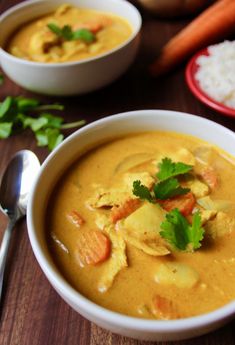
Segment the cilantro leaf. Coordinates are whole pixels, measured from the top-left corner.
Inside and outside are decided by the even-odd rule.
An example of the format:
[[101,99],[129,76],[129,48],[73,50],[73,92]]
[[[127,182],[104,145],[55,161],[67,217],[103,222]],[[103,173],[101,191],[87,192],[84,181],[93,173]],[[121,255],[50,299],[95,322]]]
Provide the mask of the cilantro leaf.
[[30,127],[32,131],[36,132],[37,131],[43,127],[48,124],[48,120],[43,117],[35,118],[30,117],[26,117],[24,121],[24,128]]
[[61,37],[63,37],[62,29],[57,25],[53,23],[49,23],[48,25],[47,23],[47,26],[51,31],[52,32],[58,36]]
[[65,129],[79,127],[86,122],[83,120],[64,124],[64,120],[62,117],[56,116],[50,113],[42,112],[46,110],[61,110],[65,107],[59,104],[41,105],[37,99],[26,98],[22,96],[15,97],[7,97],[4,101],[0,103],[0,139],[4,139],[15,133],[22,131],[27,128],[30,128],[35,134],[38,146],[47,146],[51,151],[63,140],[64,136],[60,131]]
[[40,117],[42,119],[46,122],[48,127],[56,128],[58,129],[62,127],[62,125],[63,121],[64,121],[62,117],[51,115],[53,114],[47,113],[42,113]]
[[4,81],[4,76],[2,75],[0,75],[0,85],[2,85]]
[[35,99],[23,98],[25,97],[18,96],[20,97],[16,97],[15,100],[17,108],[20,112],[28,111],[34,109],[35,109],[35,107],[39,105],[39,101]]
[[55,147],[61,143],[64,137],[63,134],[61,134],[59,130],[54,128],[45,128],[47,129],[37,131],[35,134],[36,134],[36,138],[37,140],[38,146],[48,146],[49,150],[51,150],[52,151]]
[[94,35],[90,30],[83,28],[82,28],[74,32],[73,33],[73,40],[75,40],[79,39],[87,43],[91,43],[95,40],[95,36]]
[[11,106],[13,102],[13,98],[8,96],[1,104],[0,102],[0,118],[3,118],[6,113],[7,113]]
[[1,123],[0,124],[0,139],[3,139],[8,138],[11,133],[12,129],[12,123],[7,122],[3,122]]
[[199,212],[196,212],[193,217],[192,225],[188,222],[186,218],[180,213],[178,209],[175,209],[166,214],[166,220],[161,223],[161,227],[162,231],[160,231],[160,235],[165,239],[177,250],[192,251],[199,248],[201,245],[200,241],[202,241],[204,234],[204,230],[201,224],[201,218]]
[[164,200],[169,198],[174,197],[178,195],[182,195],[187,193],[191,190],[187,188],[182,188],[176,178],[169,178],[171,179],[164,180],[156,184],[155,185],[153,191],[154,189],[154,192],[156,199]]
[[60,38],[61,38],[68,41],[75,40],[81,40],[87,43],[90,43],[94,41],[95,39],[95,35],[89,30],[85,28],[82,28],[75,31],[72,30],[71,26],[67,25],[66,25],[61,28],[55,24],[53,23],[49,23],[47,26],[50,30]]
[[160,181],[163,181],[168,179],[169,178],[174,177],[179,175],[184,174],[190,171],[193,167],[190,165],[185,164],[181,162],[174,163],[170,158],[165,158],[159,163],[158,168],[159,166],[159,171],[156,175]]
[[189,228],[189,234],[188,232],[190,243],[193,243],[193,249],[197,249],[201,247],[201,245],[200,241],[202,241],[204,234],[205,231],[201,225],[201,217],[199,212],[196,212],[193,217],[192,224]]
[[132,189],[133,194],[143,200],[148,200],[150,202],[154,202],[154,200],[149,190],[146,186],[142,185],[140,180],[137,180],[133,182],[133,191]]

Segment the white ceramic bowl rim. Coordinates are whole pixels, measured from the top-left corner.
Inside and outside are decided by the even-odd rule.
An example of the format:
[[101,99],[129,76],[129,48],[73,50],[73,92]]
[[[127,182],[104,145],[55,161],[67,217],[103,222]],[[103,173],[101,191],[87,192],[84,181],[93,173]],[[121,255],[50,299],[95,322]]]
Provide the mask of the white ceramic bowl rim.
[[161,115],[165,117],[170,121],[177,120],[182,123],[186,118],[190,118],[194,123],[208,124],[213,132],[213,129],[220,129],[228,137],[232,137],[235,141],[235,134],[230,130],[210,120],[198,116],[180,112],[161,110],[141,110],[139,111],[133,111],[110,116],[99,120],[85,126],[71,135],[58,147],[49,155],[42,165],[41,172],[37,178],[33,189],[30,196],[27,216],[28,232],[31,244],[35,255],[43,271],[55,287],[71,300],[76,301],[77,305],[86,310],[98,318],[101,317],[116,324],[118,326],[128,328],[134,330],[138,329],[152,333],[160,331],[166,331],[170,334],[199,328],[202,326],[209,325],[217,321],[225,319],[232,316],[235,312],[235,301],[231,302],[220,308],[208,313],[193,317],[175,320],[149,320],[127,316],[104,308],[92,302],[83,296],[68,284],[64,278],[60,274],[56,272],[48,262],[37,240],[37,236],[33,230],[34,226],[32,216],[34,200],[34,193],[40,180],[41,173],[47,166],[52,157],[56,155],[61,150],[61,146],[69,146],[71,141],[81,133],[89,131],[98,126],[106,125],[111,122],[120,121],[128,116],[130,120],[133,118],[140,118],[144,116],[154,116]]
[[[135,27],[133,27],[133,31],[130,37],[126,41],[119,45],[115,48],[105,53],[96,56],[91,58],[87,58],[82,60],[76,61],[67,62],[59,63],[61,62],[55,63],[47,63],[32,61],[27,60],[19,58],[9,53],[0,46],[0,54],[5,56],[12,61],[14,61],[25,65],[42,66],[46,68],[58,68],[58,66],[70,66],[79,65],[87,63],[91,61],[98,60],[104,57],[108,56],[117,51],[121,49],[127,45],[137,36],[141,28],[142,24],[142,18],[137,8],[126,0],[107,0],[114,3],[122,3],[130,8],[135,14],[138,19],[138,25]],[[39,3],[46,0],[28,0],[24,2],[16,5],[10,8],[6,11],[0,16],[0,23],[9,16],[21,9]]]

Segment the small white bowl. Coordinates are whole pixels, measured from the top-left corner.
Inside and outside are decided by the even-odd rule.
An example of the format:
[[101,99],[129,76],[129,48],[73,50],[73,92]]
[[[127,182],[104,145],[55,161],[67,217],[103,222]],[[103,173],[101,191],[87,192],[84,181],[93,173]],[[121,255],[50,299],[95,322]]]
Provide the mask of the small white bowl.
[[4,50],[4,47],[11,34],[19,27],[25,23],[55,10],[64,0],[30,0],[22,3],[11,8],[0,17],[0,64],[5,73],[15,82],[26,89],[39,93],[51,95],[63,95],[65,96],[86,93],[100,88],[112,82],[124,73],[133,61],[137,52],[140,38],[139,34],[142,22],[141,17],[137,9],[131,4],[124,0],[71,0],[68,2],[78,7],[90,8],[106,12],[110,12],[125,18],[132,26],[133,32],[130,38],[125,42],[116,48],[106,53],[96,57],[76,62],[58,63],[42,63],[29,61],[17,58]]
[[27,222],[30,241],[35,255],[39,264],[50,282],[63,299],[74,309],[89,320],[106,329],[122,335],[144,340],[159,341],[177,340],[195,337],[204,334],[221,326],[235,315],[235,302],[230,303],[221,308],[209,313],[198,316],[183,319],[166,321],[150,320],[126,316],[103,308],[85,298],[68,283],[55,265],[49,253],[45,239],[44,218],[49,197],[58,179],[70,165],[90,148],[100,143],[118,136],[136,132],[157,130],[172,131],[192,135],[216,145],[219,143],[222,149],[235,156],[235,134],[231,131],[220,125],[200,117],[184,113],[162,110],[141,110],[108,117],[87,125],[70,136],[56,149],[49,156],[43,164],[35,185],[30,196],[27,213]]

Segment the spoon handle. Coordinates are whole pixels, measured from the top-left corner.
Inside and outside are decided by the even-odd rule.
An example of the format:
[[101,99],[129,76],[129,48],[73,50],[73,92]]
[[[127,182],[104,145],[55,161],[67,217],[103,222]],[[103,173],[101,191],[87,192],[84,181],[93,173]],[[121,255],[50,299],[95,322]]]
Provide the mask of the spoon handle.
[[1,300],[2,290],[3,284],[4,274],[6,262],[7,255],[11,237],[13,228],[14,228],[15,222],[15,220],[10,220],[4,234],[1,245],[0,250],[0,302]]

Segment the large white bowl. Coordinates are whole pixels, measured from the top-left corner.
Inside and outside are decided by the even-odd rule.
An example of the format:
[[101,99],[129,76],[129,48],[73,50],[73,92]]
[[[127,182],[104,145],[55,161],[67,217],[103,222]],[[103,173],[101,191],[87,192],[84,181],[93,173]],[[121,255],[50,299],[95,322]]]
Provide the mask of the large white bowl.
[[65,2],[64,0],[29,0],[11,8],[0,17],[0,64],[5,73],[16,83],[25,88],[35,92],[52,95],[68,95],[81,94],[96,90],[112,82],[125,72],[135,58],[139,44],[139,34],[142,22],[141,17],[137,9],[131,4],[124,0],[69,0],[70,3],[78,7],[92,8],[98,10],[106,12],[111,12],[124,18],[130,23],[133,28],[133,32],[131,36],[127,41],[111,51],[93,58],[82,60],[84,61],[61,63],[42,63],[29,61],[17,58],[4,50],[4,47],[11,34],[21,25],[38,17],[44,15],[53,11],[61,4]]
[[32,192],[29,200],[27,216],[28,232],[32,247],[39,264],[50,282],[63,299],[74,309],[86,318],[100,326],[113,332],[138,339],[162,341],[169,340],[177,340],[194,337],[216,329],[235,315],[235,301],[215,311],[200,316],[170,321],[157,321],[131,317],[110,311],[99,306],[85,298],[72,287],[61,274],[53,262],[48,250],[45,239],[44,217],[48,199],[53,188],[58,179],[67,167],[89,149],[100,143],[118,136],[141,131],[164,130],[189,134],[205,140],[220,147],[235,156],[235,134],[224,127],[206,119],[185,113],[161,110],[140,110],[111,116],[92,123],[80,129],[64,141],[45,161]]

